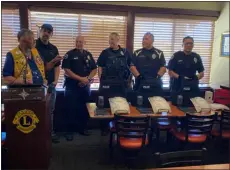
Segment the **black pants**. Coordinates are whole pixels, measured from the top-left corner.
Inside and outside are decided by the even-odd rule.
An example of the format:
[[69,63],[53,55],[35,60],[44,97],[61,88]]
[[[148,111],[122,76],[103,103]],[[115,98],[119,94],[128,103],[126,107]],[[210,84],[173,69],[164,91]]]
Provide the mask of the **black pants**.
[[[177,97],[178,95],[182,95],[183,97],[183,104],[181,105],[188,107],[193,106],[192,101],[191,103],[190,98],[199,97],[201,97],[201,93],[199,87],[199,83],[198,79],[192,80],[181,80],[181,81],[174,79],[173,84],[172,82],[171,93],[171,98],[172,104],[177,105]],[[186,88],[186,87],[190,89],[186,91],[184,88]]]
[[65,91],[65,103],[66,107],[65,120],[66,132],[70,132],[70,133],[78,131],[79,132],[83,132],[87,127],[87,123],[89,118],[89,114],[87,110],[86,103],[87,103],[89,99],[90,91],[88,87],[84,87],[82,88],[78,87],[74,86],[76,87],[68,86],[67,84]]

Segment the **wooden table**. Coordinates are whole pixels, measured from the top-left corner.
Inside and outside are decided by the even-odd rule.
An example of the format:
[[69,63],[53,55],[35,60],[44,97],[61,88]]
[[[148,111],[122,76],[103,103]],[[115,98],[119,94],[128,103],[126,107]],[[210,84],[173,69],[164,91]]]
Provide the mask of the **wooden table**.
[[189,166],[181,167],[167,168],[151,169],[147,169],[150,170],[165,170],[163,169],[168,170],[194,170],[192,169],[197,170],[207,170],[211,169],[215,170],[219,169],[220,170],[230,170],[230,168],[229,164],[212,164],[214,165],[210,165],[196,166]]
[[[175,106],[171,104],[170,103],[171,111],[172,111],[169,115],[168,113],[154,114],[141,114],[134,106],[130,106],[130,112],[129,116],[139,117],[143,117],[149,115],[147,116],[154,117],[183,117],[185,116],[184,112],[180,110]],[[115,116],[111,113],[111,111],[110,109],[106,110],[109,112],[109,115],[95,115],[95,111],[97,107],[96,104],[97,103],[86,103],[87,107],[90,117],[90,118],[97,119],[111,119]]]

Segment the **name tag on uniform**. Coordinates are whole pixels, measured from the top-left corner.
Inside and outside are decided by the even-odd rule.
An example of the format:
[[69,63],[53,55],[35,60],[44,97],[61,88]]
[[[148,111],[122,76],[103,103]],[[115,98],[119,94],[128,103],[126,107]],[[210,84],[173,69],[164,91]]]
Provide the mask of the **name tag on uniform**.
[[78,56],[77,56],[72,59],[76,60],[78,59]]
[[103,89],[109,89],[111,87],[109,86],[102,86]]
[[184,87],[183,90],[188,91],[192,88],[189,87]]
[[144,55],[139,55],[140,58],[144,58],[146,56]]
[[178,60],[178,64],[179,63],[183,62],[183,60]]
[[150,86],[143,86],[143,89],[150,89]]

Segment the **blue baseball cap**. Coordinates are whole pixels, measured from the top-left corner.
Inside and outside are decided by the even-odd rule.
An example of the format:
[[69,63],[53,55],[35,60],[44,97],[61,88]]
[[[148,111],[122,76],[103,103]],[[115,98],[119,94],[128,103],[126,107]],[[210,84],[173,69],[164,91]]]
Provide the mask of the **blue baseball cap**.
[[41,27],[41,29],[47,29],[53,32],[53,28],[51,24],[43,24]]

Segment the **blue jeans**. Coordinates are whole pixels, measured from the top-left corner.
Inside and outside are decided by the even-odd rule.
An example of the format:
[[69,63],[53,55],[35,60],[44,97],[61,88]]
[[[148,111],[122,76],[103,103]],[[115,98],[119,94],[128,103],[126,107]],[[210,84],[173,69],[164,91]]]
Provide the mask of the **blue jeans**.
[[52,88],[52,92],[48,95],[50,95],[49,100],[49,104],[48,102],[49,106],[49,113],[48,113],[51,117],[51,130],[53,133],[53,114],[55,109],[56,97],[56,89],[54,88]]

